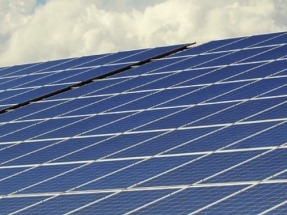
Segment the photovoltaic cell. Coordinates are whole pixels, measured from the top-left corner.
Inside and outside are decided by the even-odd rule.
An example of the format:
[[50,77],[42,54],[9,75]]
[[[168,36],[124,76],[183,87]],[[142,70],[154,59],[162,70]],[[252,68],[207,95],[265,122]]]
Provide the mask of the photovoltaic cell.
[[[213,54],[198,55],[190,57],[185,60],[179,61],[179,62],[163,68],[157,70],[156,72],[176,71],[181,70],[194,68],[192,67],[201,67],[201,65],[206,63],[207,62],[213,61],[218,58],[221,58],[223,54],[219,53],[211,53]],[[227,55],[230,53],[226,53],[223,55]]]
[[284,172],[275,177],[277,179],[287,179],[287,171]]
[[[144,134],[140,133],[132,134],[121,135],[110,137],[87,137],[82,140],[77,139],[73,140],[64,141],[69,144],[73,144],[73,142],[85,142],[85,147],[79,147],[79,150],[70,150],[71,152],[70,154],[66,153],[66,155],[60,158],[57,158],[56,162],[62,162],[75,161],[79,160],[83,156],[88,160],[98,159],[102,158],[106,156],[115,157],[122,157],[117,155],[123,153],[129,149],[133,149],[138,145],[142,145],[150,140],[155,138],[161,134],[161,132],[153,132]],[[62,143],[60,147],[65,147]],[[59,147],[53,147],[53,149]]]
[[[131,66],[135,62],[127,60],[131,57],[138,56],[139,61],[148,59],[165,53],[185,46],[183,45],[177,45],[175,46],[169,46],[146,50],[136,50],[120,52],[114,54],[100,55],[89,57],[85,57],[76,59],[72,59],[52,61],[36,64],[28,65],[22,69],[15,69],[7,73],[15,75],[13,79],[6,82],[4,80],[4,90],[0,94],[4,101],[0,105],[4,106],[12,104],[19,104],[48,94],[60,90],[65,89],[69,85],[76,84],[111,73],[118,70]],[[61,69],[61,71],[49,73],[44,72],[40,77],[32,77],[32,80],[27,80],[27,76],[44,71],[50,70],[55,71],[55,67],[66,65],[67,67]],[[120,60],[124,60],[120,64],[110,65],[111,63],[115,63]],[[18,88],[21,92],[19,93],[13,91]],[[47,85],[52,88],[51,89],[47,89]],[[78,68],[84,68],[86,69],[75,69]],[[77,61],[77,65],[73,64]],[[129,64],[121,64],[126,62]],[[97,68],[90,68],[95,66]],[[21,78],[17,76],[22,75]]]
[[[203,71],[202,74],[194,78],[188,79],[178,84],[180,86],[200,85],[207,84],[220,83],[225,81],[229,81],[229,79],[233,78],[236,80],[242,80],[236,78],[238,76],[247,72],[255,67],[259,66],[260,64],[255,65],[253,64],[241,64],[243,65],[238,65],[226,66],[218,68],[214,68],[204,69],[205,70],[200,69],[199,71]],[[192,71],[197,70],[195,69],[193,70],[189,70]],[[206,72],[204,72],[204,71],[208,71]],[[243,80],[245,80],[246,79],[242,79]]]
[[274,38],[260,43],[260,46],[264,46],[278,44],[285,44],[287,43],[287,39],[286,32],[281,34],[279,35],[281,36],[275,37]]
[[1,77],[5,77],[5,76],[13,74],[20,71],[25,70],[37,65],[37,63],[31,63],[33,64],[17,65],[13,66],[9,66],[5,68],[1,69]]
[[276,204],[276,208],[273,207],[268,210],[272,210],[272,213],[276,214],[280,214],[285,212],[287,209],[287,203],[286,201],[284,202],[277,205]]
[[[167,211],[171,214],[188,214],[200,209],[207,205],[208,205],[225,197],[226,196],[243,188],[242,186],[235,186],[233,187],[221,187],[195,188],[187,189],[183,191],[178,193],[174,192],[175,194],[167,198],[153,204],[142,209],[137,212],[139,214],[157,214],[163,211]],[[177,203],[172,207],[173,202]],[[215,194],[210,196],[210,193]],[[182,201],[178,201],[179,198]]]
[[170,191],[164,190],[155,190],[151,191],[147,191],[127,192],[119,193],[118,195],[112,196],[109,198],[104,199],[98,203],[96,204],[92,204],[86,207],[79,211],[76,211],[75,214],[79,214],[83,213],[87,214],[98,213],[111,214],[115,213],[116,210],[118,214],[123,214],[135,209],[145,204],[155,200],[170,193]]
[[173,157],[163,158],[149,159],[144,162],[137,162],[131,167],[107,177],[101,180],[101,179],[97,180],[82,187],[77,188],[77,190],[92,190],[102,188],[100,189],[105,189],[120,188],[129,187],[135,185],[137,182],[146,180],[153,176],[164,172],[177,166],[182,165],[187,162],[191,160],[196,158],[196,156],[183,156],[181,157]]
[[[283,143],[279,141],[277,141],[272,144],[271,142],[265,140],[263,135],[259,132],[269,129],[276,124],[273,122],[267,122],[269,123],[250,124],[244,125],[238,124],[240,125],[235,125],[217,128],[213,128],[211,133],[207,133],[204,137],[197,139],[192,139],[188,140],[182,145],[178,144],[179,147],[168,151],[167,153],[171,154],[190,153],[195,152],[210,151],[214,151],[224,147],[231,149],[249,148],[256,147],[263,147],[267,145],[263,143],[270,143],[266,146],[277,146]],[[256,143],[252,140],[257,139]],[[194,129],[195,131],[199,129]]]
[[261,61],[265,61],[269,60],[282,58],[286,56],[287,46],[287,45],[281,45],[283,46],[279,46],[267,51],[242,61],[243,62],[248,62]]
[[[287,166],[286,161],[285,163],[284,158],[286,158],[286,150],[279,150],[281,149],[274,151],[270,151],[269,153],[263,154],[257,158],[254,159],[242,165],[241,166],[228,171],[220,175],[209,180],[207,181],[210,182],[216,183],[221,182],[243,181],[262,180],[267,177],[274,174],[275,174],[284,170],[286,170]],[[239,171],[242,174],[238,174]]]
[[[164,151],[168,154],[174,148],[174,150],[189,144],[189,143],[193,146],[197,146],[201,147],[204,143],[202,140],[206,140],[206,136],[210,135],[215,132],[216,132],[216,128],[200,128],[196,129],[185,129],[162,132],[156,136],[145,141],[139,144],[125,150],[110,157],[114,158],[129,157],[152,156]],[[195,145],[194,142],[199,142],[199,144]],[[209,142],[207,147],[211,147]],[[210,148],[205,149],[210,151]],[[204,149],[199,151],[205,151]],[[189,152],[188,150],[183,152]]]
[[[252,56],[260,54],[260,53],[268,51],[268,50],[272,48],[266,47],[262,47],[264,48],[245,49],[245,50],[236,51],[218,58],[219,59],[212,60],[214,61],[204,63],[201,65],[199,66],[211,67],[219,65],[228,65],[233,63],[237,63],[242,61],[245,62],[242,60],[252,58]],[[253,61],[248,61],[251,62]]]
[[[237,212],[237,208],[244,213],[248,214],[249,212],[257,214],[269,209],[278,204],[284,202],[286,198],[285,194],[287,190],[285,182],[282,184],[263,184],[252,187],[243,192],[222,202],[216,205],[211,207],[207,210],[206,209],[206,214],[215,214],[223,210],[228,214],[233,214]],[[257,204],[254,204],[255,198]],[[279,213],[274,213],[275,214],[281,214]],[[283,210],[283,214],[284,212],[286,210]],[[271,211],[272,214],[274,211]],[[276,196],[276,198],[273,197]]]
[[33,204],[37,202],[41,201],[45,199],[45,197],[30,197],[26,198],[11,198],[1,199],[0,204],[0,212],[3,214],[8,214],[18,210],[20,210]]
[[[282,134],[286,128],[286,124],[284,120],[283,122],[277,123],[272,122],[266,123],[263,124],[267,124],[265,128],[255,133],[251,136],[251,135],[247,138],[242,140],[236,144],[229,147],[228,148],[238,149],[242,148],[263,147],[275,147],[280,146],[286,143],[286,140],[284,136],[285,135],[281,136],[281,132]],[[270,125],[267,127],[268,124],[272,124]]]
[[[250,158],[259,154],[261,152],[251,151],[249,152],[235,152],[226,154],[224,153],[215,153],[205,157],[203,155],[197,159],[192,160],[177,168],[170,172],[167,172],[158,177],[148,181],[141,186],[162,186],[177,185],[192,184],[198,182],[203,179],[204,179],[233,166]],[[207,165],[210,168],[206,168]]]
[[58,174],[69,170],[79,165],[72,165],[52,166],[47,166],[36,168],[35,168],[18,173],[20,174],[15,174],[15,176],[8,179],[0,182],[0,189],[1,187],[0,195],[6,195],[12,192],[20,192],[18,191],[25,187],[54,176]]
[[[75,209],[79,208],[89,203],[94,202],[100,199],[102,199],[109,195],[111,193],[98,193],[94,194],[85,194],[84,199],[82,194],[78,195],[77,194],[73,195],[63,195],[55,197],[45,197],[42,201],[42,203],[38,200],[38,203],[41,203],[41,204],[36,205],[26,210],[25,213],[36,214],[40,211],[44,213],[63,214]],[[72,205],[68,208],[67,205]],[[21,198],[24,199],[26,198]]]
[[[235,80],[239,80],[252,79],[259,78],[267,76],[270,76],[274,74],[281,75],[281,71],[282,72],[287,69],[286,68],[287,61],[285,60],[277,60],[279,61],[274,61],[266,63],[260,64],[255,68],[253,69],[247,70],[247,72],[243,72],[233,77],[228,79],[230,81]],[[252,67],[252,64],[246,64],[250,66],[251,65]]]
[[93,61],[106,57],[107,57],[111,54],[104,54],[100,55],[97,55],[87,56],[76,58],[74,58],[61,64],[54,65],[53,67],[46,68],[40,71],[43,72],[56,71],[70,69],[70,68],[74,68],[75,66],[83,64],[89,62]]
[[151,72],[157,73],[157,70],[163,67],[166,67],[170,65],[178,62],[178,59],[170,58],[165,58],[157,60],[151,62],[147,64],[141,65],[143,66],[133,68],[129,70],[124,73],[119,73],[114,75],[113,77],[125,77],[138,75],[142,75],[148,73],[153,73]]
[[0,162],[1,164],[6,163],[11,160],[15,159],[17,157],[22,156],[26,154],[32,152],[30,151],[35,151],[43,148],[48,146],[49,145],[55,143],[52,141],[41,141],[43,142],[31,143],[18,144],[12,145],[10,146],[5,149],[2,149],[0,152]]
[[287,130],[287,95],[286,32],[281,32],[212,41],[198,46],[187,44],[88,56],[0,68],[0,178],[0,214],[37,214],[41,213],[64,214],[214,214],[287,214],[286,184]]
[[[213,41],[203,44],[193,48],[180,52],[170,56],[173,57],[177,57],[182,56],[195,55],[207,52],[213,52],[211,51],[221,48],[219,47],[224,47],[228,45],[228,44],[232,44],[238,41],[240,41],[244,39],[245,38],[232,38],[230,39],[229,39]],[[229,50],[231,50],[230,48]]]
[[20,172],[22,172],[28,169],[29,168],[1,168],[0,171],[1,174],[0,179],[1,182],[8,179],[13,176]]
[[[262,44],[285,34],[285,32],[280,32],[278,33],[266,34],[258,35],[247,37],[243,40],[239,40],[231,44],[218,49],[216,49],[216,51],[231,50],[240,49],[252,46],[259,46]],[[273,43],[272,44],[273,46]]]

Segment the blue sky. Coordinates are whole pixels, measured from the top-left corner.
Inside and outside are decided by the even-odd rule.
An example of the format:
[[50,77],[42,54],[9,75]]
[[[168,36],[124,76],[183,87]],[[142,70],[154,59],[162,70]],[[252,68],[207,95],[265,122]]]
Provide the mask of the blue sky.
[[19,64],[63,58],[132,49],[152,47],[172,44],[193,42],[202,43],[215,39],[273,32],[287,30],[287,0],[250,0],[246,1],[238,0],[218,0],[214,1],[206,0],[0,0],[0,66]]

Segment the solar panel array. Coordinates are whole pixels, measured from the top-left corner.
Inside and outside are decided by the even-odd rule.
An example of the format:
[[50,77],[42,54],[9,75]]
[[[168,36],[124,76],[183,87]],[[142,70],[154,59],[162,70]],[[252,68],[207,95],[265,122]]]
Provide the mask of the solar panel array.
[[2,111],[0,117],[0,214],[187,214],[286,214],[287,208],[287,32],[275,33],[213,41],[197,46],[180,45],[107,54],[2,68],[0,72],[0,95]]

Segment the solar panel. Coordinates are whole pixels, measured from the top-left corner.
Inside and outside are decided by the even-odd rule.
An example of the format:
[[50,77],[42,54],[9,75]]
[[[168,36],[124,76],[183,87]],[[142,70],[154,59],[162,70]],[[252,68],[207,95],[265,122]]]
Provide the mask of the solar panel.
[[37,214],[41,213],[64,214],[210,214],[283,214],[287,212],[286,180],[287,166],[287,123],[287,90],[286,32],[274,33],[213,41],[197,46],[187,44],[98,55],[4,68],[0,72],[0,94],[2,111],[0,115],[0,214]]
[[119,71],[128,69],[135,64],[140,63],[174,50],[180,49],[184,45],[177,45],[175,46],[163,47],[147,50],[139,50],[127,51],[104,55],[98,55],[73,59],[58,60],[25,66],[21,70],[17,67],[9,67],[2,70],[2,76],[0,87],[0,97],[1,95],[0,105],[5,109],[10,106],[17,105],[44,96],[46,97],[49,93],[66,90],[74,84],[80,84],[85,81],[94,79]]

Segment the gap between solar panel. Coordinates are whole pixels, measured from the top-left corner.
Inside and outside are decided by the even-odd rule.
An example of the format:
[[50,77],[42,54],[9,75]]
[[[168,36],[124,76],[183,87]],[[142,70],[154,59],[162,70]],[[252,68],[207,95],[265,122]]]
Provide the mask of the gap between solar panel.
[[152,62],[152,60],[163,58],[175,53],[182,51],[195,44],[195,41],[194,43],[190,43],[186,44],[178,45],[174,48],[165,52],[152,57],[135,63],[122,68],[118,69],[115,70],[102,75],[98,76],[92,78],[75,84],[56,91],[46,94],[36,98],[8,107],[1,110],[0,109],[0,114],[2,114],[22,107],[30,104],[33,102],[40,101],[59,94],[66,92],[71,90],[88,84],[93,82],[97,80],[104,79],[108,77],[131,69],[136,66],[140,66],[147,63]]

